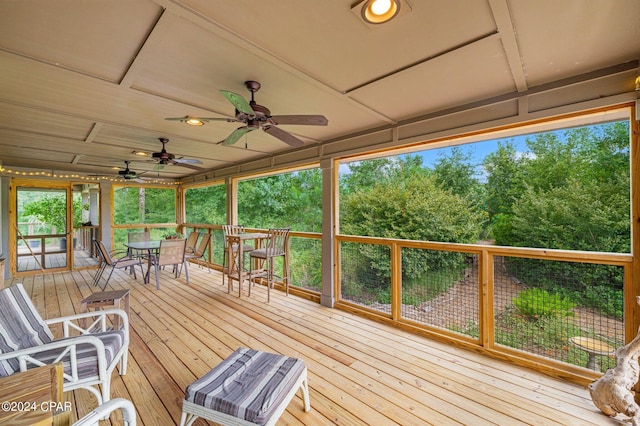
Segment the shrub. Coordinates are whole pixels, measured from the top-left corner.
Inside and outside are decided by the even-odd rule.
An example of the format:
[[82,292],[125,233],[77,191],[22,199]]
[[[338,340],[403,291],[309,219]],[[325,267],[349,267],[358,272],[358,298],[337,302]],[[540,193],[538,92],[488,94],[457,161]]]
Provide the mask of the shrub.
[[533,288],[522,291],[516,298],[513,299],[513,303],[521,314],[531,318],[548,317],[560,317],[573,316],[572,308],[576,305],[568,299],[557,294],[551,294],[545,290],[537,288]]

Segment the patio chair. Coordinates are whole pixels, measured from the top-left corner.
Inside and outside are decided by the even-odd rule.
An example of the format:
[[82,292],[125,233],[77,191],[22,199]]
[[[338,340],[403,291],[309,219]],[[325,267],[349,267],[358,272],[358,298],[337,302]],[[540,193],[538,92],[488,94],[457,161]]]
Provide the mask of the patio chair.
[[[144,273],[140,257],[132,257],[128,255],[128,252],[116,252],[110,253],[106,248],[103,242],[95,239],[93,240],[101,259],[101,263],[94,277],[93,282],[94,286],[98,286],[99,282],[107,268],[112,268],[104,283],[102,290],[106,288],[114,270],[119,269],[131,268],[136,280],[135,266],[139,266],[144,277]],[[118,258],[117,256],[122,254],[123,256]]]
[[149,241],[150,239],[150,231],[145,231],[141,232],[129,232],[128,235],[128,242],[132,242]]
[[249,297],[251,293],[251,283],[254,278],[267,277],[267,301],[270,302],[270,289],[274,283],[274,260],[278,257],[283,257],[283,276],[281,277],[285,285],[286,295],[289,293],[289,278],[290,274],[289,267],[289,238],[290,228],[273,228],[269,230],[269,235],[267,243],[264,248],[256,249],[252,250],[249,254],[252,265],[254,260],[262,261],[262,270],[254,270],[250,267],[249,276]]
[[[129,339],[129,326],[127,314],[119,309],[109,309],[44,320],[36,309],[26,292],[22,284],[16,284],[0,291],[0,378],[37,367],[62,362],[64,372],[63,390],[88,389],[97,399],[99,405],[110,400],[111,373],[118,366],[120,376],[126,374]],[[49,327],[53,324],[60,324],[64,335],[56,340]],[[108,318],[118,318],[123,327],[116,330],[109,329]],[[81,326],[80,321],[88,319],[88,326]]]
[[[150,241],[150,231],[144,231],[142,232],[129,232],[127,237],[129,243],[133,242]],[[143,258],[147,259],[145,255],[141,254],[143,252],[135,252],[130,247],[127,251],[128,256],[132,258],[137,257]],[[132,267],[130,272],[135,272]]]
[[99,426],[101,420],[108,418],[113,411],[120,409],[122,412],[123,422],[124,426],[136,426],[136,413],[135,408],[131,401],[123,398],[114,398],[100,405],[92,411],[71,425],[74,426]]
[[[229,271],[228,258],[227,260],[228,250],[228,237],[231,236],[237,235],[245,232],[245,227],[242,225],[222,225],[224,246],[223,255],[223,286],[224,284],[224,274],[228,275]],[[255,249],[255,247],[251,245],[243,245],[243,251],[245,254]],[[232,247],[234,252],[236,251],[236,247]]]
[[191,254],[195,252],[199,237],[200,237],[201,233],[197,231],[192,231],[188,236],[186,242],[185,253],[187,254]]
[[158,269],[169,265],[174,266],[174,270],[175,278],[178,278],[181,272],[180,266],[184,265],[187,284],[189,284],[189,279],[187,262],[185,262],[185,254],[186,240],[182,239],[174,239],[170,240],[162,240],[160,243],[160,247],[157,255],[150,256],[150,267],[153,266],[155,271],[156,284],[156,288],[160,289],[158,274]]
[[[207,249],[210,243],[212,235],[211,233],[205,233],[200,240],[197,248],[194,249],[191,253],[187,252],[185,256],[186,261],[193,260],[203,259]],[[208,272],[210,273],[210,267],[207,261]]]
[[[128,240],[128,242],[136,242],[149,241],[150,239],[150,233],[149,231],[146,231],[142,232],[129,232],[127,236]],[[134,256],[131,249],[129,249],[129,254],[132,258]]]

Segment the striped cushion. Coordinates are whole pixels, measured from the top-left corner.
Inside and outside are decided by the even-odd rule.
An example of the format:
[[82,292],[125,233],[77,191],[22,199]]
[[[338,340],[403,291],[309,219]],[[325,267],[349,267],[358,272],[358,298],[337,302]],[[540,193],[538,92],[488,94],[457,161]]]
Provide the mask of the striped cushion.
[[186,401],[257,424],[265,424],[292,388],[305,367],[303,361],[295,358],[253,350],[245,348],[240,348],[233,353],[207,374],[187,387],[186,392]]
[[[17,284],[0,291],[0,354],[41,345],[53,341],[53,336],[49,328],[38,312],[21,284]],[[19,370],[18,359],[0,360],[0,377],[10,375]]]
[[[88,344],[78,344],[76,349],[78,376],[82,379],[98,375],[97,355],[95,346]],[[92,333],[91,335],[99,338],[103,343],[105,347],[105,353],[107,365],[110,365],[114,357],[123,345],[125,334],[121,329],[117,331],[110,331],[99,333]],[[66,348],[59,348],[48,350],[34,355],[34,358],[46,364],[52,363]],[[69,354],[66,354],[62,360],[65,373],[70,374]],[[69,337],[57,340],[58,341],[70,340],[72,342],[76,337]]]

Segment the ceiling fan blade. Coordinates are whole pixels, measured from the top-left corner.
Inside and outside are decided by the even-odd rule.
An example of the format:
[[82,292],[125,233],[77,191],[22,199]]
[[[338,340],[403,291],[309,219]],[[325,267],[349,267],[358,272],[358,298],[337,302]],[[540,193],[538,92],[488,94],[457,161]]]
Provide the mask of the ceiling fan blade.
[[239,120],[235,119],[236,118],[206,117],[184,116],[186,117],[168,117],[164,119],[170,121],[175,121],[186,122],[191,119],[198,120],[202,121],[203,122],[218,121],[235,122]]
[[293,147],[299,147],[304,145],[304,142],[287,132],[275,126],[264,126],[263,129],[265,132],[279,139],[284,142]]
[[275,116],[272,116],[269,118],[272,123],[277,125],[281,124],[304,125],[312,125],[325,126],[328,124],[328,120],[322,115],[279,115]]
[[238,128],[229,135],[225,140],[220,143],[225,146],[232,145],[238,141],[241,137],[247,133],[256,129],[255,127],[243,126],[245,127],[242,127]]
[[224,90],[220,90],[221,94],[228,100],[233,104],[236,109],[241,112],[251,116],[255,116],[255,112],[247,101],[242,96],[232,92]]
[[188,168],[195,170],[200,171],[202,171],[206,169],[187,163],[178,163],[174,162],[174,163],[175,166]]
[[188,158],[178,158],[173,160],[175,163],[186,164],[203,164],[200,160],[196,159]]

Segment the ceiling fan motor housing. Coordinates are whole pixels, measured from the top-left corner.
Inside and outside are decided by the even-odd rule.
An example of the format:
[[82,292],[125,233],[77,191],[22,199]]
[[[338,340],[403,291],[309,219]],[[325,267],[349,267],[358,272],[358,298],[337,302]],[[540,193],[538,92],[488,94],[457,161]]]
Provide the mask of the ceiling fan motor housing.
[[252,101],[251,100],[250,105],[254,112],[253,116],[237,110],[235,110],[235,115],[237,120],[242,122],[246,122],[250,120],[256,120],[262,122],[266,122],[271,115],[271,113],[269,109]]
[[162,160],[173,160],[175,157],[175,155],[167,152],[164,149],[160,152],[156,152],[152,154],[152,158],[154,158]]

